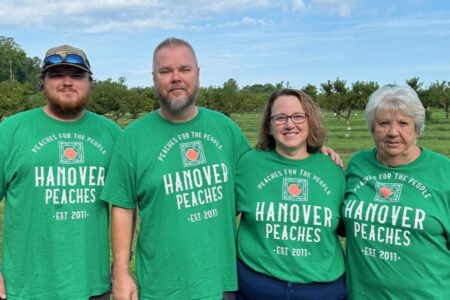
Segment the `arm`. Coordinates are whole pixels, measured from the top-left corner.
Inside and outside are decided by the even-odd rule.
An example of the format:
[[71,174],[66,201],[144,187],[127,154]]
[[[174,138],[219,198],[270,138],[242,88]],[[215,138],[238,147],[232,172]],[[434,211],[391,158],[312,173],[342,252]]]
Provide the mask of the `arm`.
[[112,215],[111,228],[111,238],[113,258],[112,274],[111,276],[112,282],[113,298],[116,300],[138,300],[138,295],[137,286],[129,273],[129,269],[134,222],[134,209],[127,209],[114,206],[113,205],[111,215]]
[[0,299],[6,299],[6,293],[3,277],[1,273],[0,274]]

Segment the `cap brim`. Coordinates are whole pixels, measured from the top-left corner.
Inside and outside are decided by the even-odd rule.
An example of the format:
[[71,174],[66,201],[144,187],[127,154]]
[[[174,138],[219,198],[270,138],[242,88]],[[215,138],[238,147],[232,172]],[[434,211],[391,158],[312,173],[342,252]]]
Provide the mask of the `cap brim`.
[[71,66],[85,71],[92,75],[93,73],[87,68],[83,66],[77,64],[73,64],[65,62],[60,63],[54,64],[53,64],[42,69],[41,72],[42,73],[43,73],[54,67],[59,66],[63,66],[63,65],[67,66]]

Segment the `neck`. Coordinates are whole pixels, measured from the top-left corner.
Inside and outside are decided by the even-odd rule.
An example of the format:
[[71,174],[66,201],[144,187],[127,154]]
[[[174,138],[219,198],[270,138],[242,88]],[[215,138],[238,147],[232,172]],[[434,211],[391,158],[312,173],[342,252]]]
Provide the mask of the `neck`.
[[275,149],[278,154],[286,158],[294,160],[301,160],[306,158],[310,155],[309,154],[306,149],[307,148],[302,148],[290,151],[285,149],[281,149],[280,147],[276,147]]
[[383,165],[391,167],[397,167],[410,163],[414,161],[421,155],[422,151],[419,146],[415,146],[410,152],[404,155],[390,156],[382,156],[378,150],[376,156],[376,157],[378,161],[382,163]]
[[181,110],[170,110],[163,106],[161,106],[159,110],[159,114],[165,119],[171,122],[176,123],[182,123],[187,122],[195,118],[198,113],[198,107],[194,105],[191,105]]
[[44,112],[50,117],[59,121],[68,122],[72,122],[80,120],[83,116],[84,114],[84,110],[79,111],[75,112],[69,112],[71,113],[61,111],[59,110],[52,109],[52,107],[48,104],[43,107]]

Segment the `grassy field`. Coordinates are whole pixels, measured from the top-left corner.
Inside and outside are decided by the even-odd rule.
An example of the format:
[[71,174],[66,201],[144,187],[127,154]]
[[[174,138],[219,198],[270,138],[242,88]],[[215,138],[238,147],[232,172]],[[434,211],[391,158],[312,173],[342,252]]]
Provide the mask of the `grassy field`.
[[[349,125],[344,122],[337,123],[335,116],[331,113],[325,113],[324,117],[328,134],[328,138],[326,145],[332,148],[340,154],[346,166],[352,154],[359,150],[368,148],[373,146],[372,139],[366,128],[364,116],[363,112],[355,112],[352,117]],[[419,138],[418,145],[434,150],[443,154],[450,158],[450,120],[446,119],[444,113],[438,110],[433,110],[430,119],[426,121],[425,134]],[[241,128],[252,146],[255,145],[260,121],[260,114],[256,113],[243,113],[241,114],[233,114],[233,118]],[[3,214],[3,200],[0,205],[0,236],[2,236]],[[125,118],[120,125],[124,127],[131,121]],[[134,261],[133,259],[132,268],[134,274]],[[0,238],[0,246],[3,239]]]
[[[366,127],[364,113],[360,111],[353,113],[352,117],[348,125],[343,121],[338,123],[333,113],[325,113],[324,118],[326,125],[328,136],[326,145],[332,148],[341,155],[346,166],[352,154],[359,150],[369,148],[373,146],[373,141]],[[419,137],[418,144],[423,147],[428,148],[441,153],[450,158],[450,120],[446,119],[443,111],[433,110],[430,119],[426,121],[425,131],[423,135]],[[260,125],[260,114],[254,113],[245,113],[243,114],[236,114],[232,116],[241,128],[253,147],[257,139],[257,131]]]

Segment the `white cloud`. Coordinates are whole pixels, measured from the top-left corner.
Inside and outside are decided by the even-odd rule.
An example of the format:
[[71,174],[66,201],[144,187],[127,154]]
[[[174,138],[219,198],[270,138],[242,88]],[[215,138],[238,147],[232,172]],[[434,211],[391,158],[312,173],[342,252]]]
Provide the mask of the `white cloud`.
[[292,0],[292,11],[296,12],[297,11],[301,11],[305,9],[305,5],[303,0]]
[[286,11],[288,6],[292,12],[302,11],[310,7],[328,12],[332,12],[342,15],[350,14],[352,0],[312,0],[305,7],[305,1],[301,0],[193,0],[189,1],[181,0],[89,0],[60,1],[50,0],[3,0],[0,9],[0,25],[28,28],[32,26],[37,29],[50,27],[62,29],[68,31],[81,31],[89,33],[141,30],[156,28],[163,29],[183,28],[200,29],[204,27],[245,26],[266,26],[273,23],[268,18],[246,17],[228,24],[212,24],[206,25],[198,24],[214,18],[219,15],[243,13],[247,15],[257,13]]
[[354,7],[356,0],[312,0],[310,6],[313,9],[325,12],[326,13],[335,14],[342,17],[347,17],[351,15],[353,7]]

